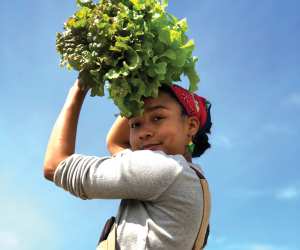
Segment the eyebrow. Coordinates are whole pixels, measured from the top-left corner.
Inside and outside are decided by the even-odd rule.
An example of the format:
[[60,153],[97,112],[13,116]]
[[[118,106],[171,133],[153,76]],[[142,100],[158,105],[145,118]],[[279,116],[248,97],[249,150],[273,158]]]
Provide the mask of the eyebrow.
[[158,109],[167,109],[168,111],[168,108],[162,105],[154,105],[156,106],[152,106],[145,108],[145,111],[152,111]]
[[[164,106],[159,104],[159,105],[152,106],[145,108],[145,110],[143,111],[151,112],[158,109],[162,109],[169,110],[168,108]],[[133,116],[134,117],[129,118],[129,122],[131,119],[137,118]]]

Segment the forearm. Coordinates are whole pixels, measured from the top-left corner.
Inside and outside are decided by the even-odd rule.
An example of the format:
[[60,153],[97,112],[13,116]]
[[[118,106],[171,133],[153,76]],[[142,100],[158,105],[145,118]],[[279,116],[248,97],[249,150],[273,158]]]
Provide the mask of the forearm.
[[129,139],[129,135],[130,131],[127,118],[119,116],[114,123],[108,133],[106,140],[107,148],[111,154],[115,154],[127,148],[130,148]]
[[70,90],[64,105],[55,123],[50,136],[47,148],[45,155],[44,166],[44,174],[47,179],[53,180],[53,175],[58,164],[63,160],[69,156],[74,153],[75,149],[77,126],[81,108],[86,94],[86,91],[81,90],[78,86],[74,85]]

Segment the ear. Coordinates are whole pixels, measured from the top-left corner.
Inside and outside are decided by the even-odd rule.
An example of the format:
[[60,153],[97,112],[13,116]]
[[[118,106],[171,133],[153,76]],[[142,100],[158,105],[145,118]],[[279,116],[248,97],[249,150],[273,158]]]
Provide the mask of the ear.
[[200,126],[200,123],[199,118],[198,120],[195,116],[191,116],[189,117],[188,118],[188,132],[191,137],[195,136],[198,131]]

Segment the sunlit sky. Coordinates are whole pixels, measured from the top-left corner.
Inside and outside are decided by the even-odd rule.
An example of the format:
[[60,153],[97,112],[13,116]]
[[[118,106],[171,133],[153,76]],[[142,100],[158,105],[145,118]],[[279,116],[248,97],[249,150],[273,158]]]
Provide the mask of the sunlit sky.
[[[211,232],[207,250],[300,250],[300,244],[300,180],[298,155],[300,151],[299,135],[300,119],[300,29],[300,1],[249,0],[223,1],[196,0],[170,1],[168,11],[181,19],[186,17],[189,25],[188,35],[197,43],[194,55],[199,57],[197,68],[201,78],[198,94],[205,96],[212,102],[213,131],[210,138],[212,147],[203,157],[195,158],[194,162],[200,164],[205,172],[210,184],[213,206],[211,221]],[[76,78],[76,73],[59,67],[59,57],[55,50],[55,33],[62,30],[64,21],[76,11],[75,1],[54,0],[50,1],[2,1],[0,20],[1,33],[0,46],[0,69],[1,75],[0,90],[0,170],[0,250],[71,250],[94,249],[106,219],[117,212],[119,200],[100,200],[84,201],[74,197],[43,178],[42,166],[49,135],[69,89]],[[107,97],[91,97],[87,96],[80,117],[76,149],[77,153],[103,156],[108,154],[105,143],[105,138],[118,110]],[[180,85],[187,86],[187,81],[184,77]]]

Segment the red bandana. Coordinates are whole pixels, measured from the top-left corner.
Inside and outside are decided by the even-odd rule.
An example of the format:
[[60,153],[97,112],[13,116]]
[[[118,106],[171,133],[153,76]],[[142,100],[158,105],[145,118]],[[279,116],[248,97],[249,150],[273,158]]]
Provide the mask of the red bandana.
[[192,93],[178,85],[174,84],[172,84],[171,89],[185,109],[185,110],[189,116],[195,116],[199,119],[201,127],[202,128],[204,128],[206,124],[208,117],[208,108],[210,104],[209,103],[206,99],[194,93]]

